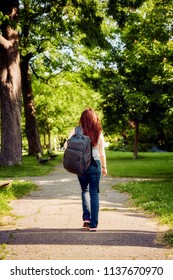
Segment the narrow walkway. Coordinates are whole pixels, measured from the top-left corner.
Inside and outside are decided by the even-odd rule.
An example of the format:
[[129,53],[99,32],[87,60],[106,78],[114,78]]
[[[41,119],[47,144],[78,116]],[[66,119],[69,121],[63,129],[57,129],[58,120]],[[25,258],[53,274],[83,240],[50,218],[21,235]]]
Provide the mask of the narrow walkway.
[[11,205],[13,209],[14,214],[20,217],[12,224],[0,228],[0,243],[8,243],[6,259],[11,260],[76,260],[158,260],[173,259],[173,249],[164,247],[158,242],[158,237],[165,229],[160,227],[153,219],[145,217],[143,213],[127,206],[127,195],[116,192],[111,187],[118,182],[127,181],[127,179],[106,177],[102,177],[100,191],[100,203],[99,228],[97,232],[92,233],[81,229],[82,222],[81,217],[82,213],[81,206],[80,188],[76,176],[65,171],[60,164],[49,176],[41,177],[24,178],[34,182],[40,186],[38,191],[30,193],[32,194],[19,200],[12,201]]

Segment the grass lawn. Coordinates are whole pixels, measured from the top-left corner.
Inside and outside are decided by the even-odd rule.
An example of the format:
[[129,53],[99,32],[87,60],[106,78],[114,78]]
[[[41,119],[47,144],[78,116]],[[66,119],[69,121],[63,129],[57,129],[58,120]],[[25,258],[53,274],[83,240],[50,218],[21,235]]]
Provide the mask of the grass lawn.
[[139,153],[139,158],[136,160],[133,159],[133,153],[127,152],[119,152],[111,151],[107,150],[108,171],[111,176],[122,177],[129,177],[152,178],[173,178],[173,153],[167,153],[169,152],[161,153],[148,153],[150,152],[144,153]]
[[165,240],[170,244],[173,245],[173,177],[173,153],[139,153],[139,158],[136,160],[133,159],[133,154],[131,153],[123,152],[107,151],[107,159],[108,171],[109,175],[117,177],[135,177],[143,179],[144,178],[149,179],[144,181],[136,181],[128,183],[124,183],[115,185],[114,188],[122,192],[127,192],[130,196],[134,205],[146,211],[155,215],[161,223],[169,226],[170,230],[165,236]]
[[[37,161],[36,157],[32,156],[23,156],[22,161],[22,165],[18,165],[5,167],[0,166],[0,178],[9,178],[13,177],[14,178],[23,177],[36,176],[40,176],[48,174],[52,169],[53,171],[54,166],[61,162],[62,158],[62,153],[59,153],[57,158],[50,160],[46,163],[45,164],[41,164]],[[48,156],[43,156],[46,157]]]

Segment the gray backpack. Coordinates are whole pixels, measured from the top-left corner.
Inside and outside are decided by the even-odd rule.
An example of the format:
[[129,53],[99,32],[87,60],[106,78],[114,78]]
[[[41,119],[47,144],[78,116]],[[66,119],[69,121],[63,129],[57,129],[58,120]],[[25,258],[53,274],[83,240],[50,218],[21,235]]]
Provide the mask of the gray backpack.
[[92,155],[92,145],[91,141],[89,137],[83,134],[81,129],[78,125],[78,127],[75,127],[75,134],[71,136],[72,137],[67,140],[67,147],[65,150],[63,160],[63,165],[65,169],[69,172],[79,175],[83,175],[89,167],[93,158]]

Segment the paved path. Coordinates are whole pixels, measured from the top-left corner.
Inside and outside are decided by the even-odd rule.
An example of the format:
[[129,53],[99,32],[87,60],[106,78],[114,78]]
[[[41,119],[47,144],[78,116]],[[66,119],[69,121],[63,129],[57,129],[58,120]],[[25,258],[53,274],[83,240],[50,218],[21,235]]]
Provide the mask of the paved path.
[[24,178],[34,182],[40,186],[38,191],[30,193],[32,194],[19,200],[12,201],[11,205],[15,214],[21,217],[11,224],[0,228],[0,243],[8,243],[6,250],[8,252],[5,259],[12,260],[37,260],[41,259],[46,260],[124,260],[150,260],[173,259],[173,249],[163,247],[158,241],[158,236],[166,229],[160,227],[153,219],[145,217],[143,213],[127,205],[127,195],[118,193],[110,187],[119,181],[128,181],[126,179],[106,177],[102,177],[101,182],[99,225],[98,231],[93,233],[81,229],[82,222],[81,219],[81,207],[80,188],[75,175],[68,173],[60,165],[48,176],[40,177]]

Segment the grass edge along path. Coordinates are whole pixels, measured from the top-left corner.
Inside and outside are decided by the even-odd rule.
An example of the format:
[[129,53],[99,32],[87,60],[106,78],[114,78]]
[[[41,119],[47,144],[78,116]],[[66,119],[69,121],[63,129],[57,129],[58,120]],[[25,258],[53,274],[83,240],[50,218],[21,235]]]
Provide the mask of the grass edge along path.
[[[120,192],[127,193],[130,195],[130,203],[136,207],[145,211],[145,213],[152,214],[158,222],[162,225],[166,225],[170,228],[163,237],[163,242],[172,246],[173,246],[173,191],[172,193],[173,186],[173,182],[169,180],[149,180],[147,181],[137,181],[139,182],[134,181],[126,183],[120,183],[112,187]],[[171,193],[171,195],[168,194]]]
[[3,224],[2,218],[5,216],[11,216],[11,207],[9,206],[9,202],[15,199],[18,199],[29,194],[32,191],[34,191],[38,189],[38,186],[31,182],[27,181],[14,181],[9,184],[9,185],[5,187],[0,189],[0,226],[4,225]]
[[[35,156],[22,156],[22,165],[8,166],[6,167],[0,166],[0,223],[0,227],[14,222],[18,217],[14,216],[11,212],[12,209],[9,205],[10,201],[21,198],[27,195],[32,191],[39,189],[33,182],[21,180],[22,177],[39,176],[43,176],[49,174],[53,170],[56,165],[62,161],[62,153],[59,153],[57,157],[53,160],[49,160],[46,164],[40,164]],[[8,252],[6,250],[6,244],[0,244],[0,260],[5,258],[5,257]],[[47,154],[42,156],[47,157]],[[20,178],[20,180],[16,179]]]
[[[62,161],[62,153],[58,155],[57,159],[51,160],[45,164],[39,164],[39,163],[36,159],[36,157],[30,156],[23,156],[22,161],[22,165],[9,166],[5,167],[0,166],[0,202],[0,226],[1,224],[1,220],[3,216],[8,215],[9,215],[10,212],[9,201],[20,198],[28,194],[32,191],[36,189],[36,185],[35,185],[31,182],[26,181],[22,180],[17,180],[17,178],[36,176],[41,176],[49,174],[49,172],[53,170],[56,165]],[[10,181],[9,178],[13,178]],[[10,182],[9,184],[7,183]]]
[[173,171],[172,173],[173,165],[173,153],[166,153],[168,152],[160,153],[139,153],[139,158],[136,160],[133,159],[133,153],[127,152],[123,152],[107,151],[108,171],[109,175],[116,177],[122,177],[141,178],[141,180],[118,184],[114,187],[119,191],[128,193],[132,204],[150,214],[154,214],[155,218],[159,221],[160,224],[167,225],[170,229],[163,238],[165,242],[172,246],[173,246],[173,179]]
[[[21,181],[14,181],[9,183],[8,185],[1,188],[0,189],[0,227],[14,222],[18,217],[11,213],[11,208],[9,205],[10,201],[21,198],[22,197],[29,194],[32,191],[38,190],[38,186],[31,182]],[[0,260],[1,260],[5,259],[8,253],[6,249],[6,244],[0,244]]]

